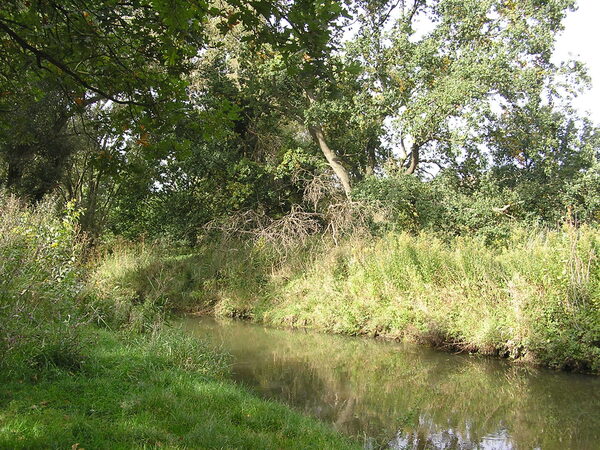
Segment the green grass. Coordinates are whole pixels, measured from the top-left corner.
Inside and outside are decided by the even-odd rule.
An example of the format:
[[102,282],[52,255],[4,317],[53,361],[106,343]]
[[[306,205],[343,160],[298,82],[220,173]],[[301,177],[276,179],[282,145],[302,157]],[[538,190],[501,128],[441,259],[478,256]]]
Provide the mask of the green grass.
[[[483,240],[473,237],[463,237],[443,240],[430,233],[419,234],[391,233],[382,237],[353,237],[334,243],[324,241],[294,250],[283,257],[271,246],[239,242],[216,242],[177,255],[171,250],[146,247],[141,254],[135,245],[104,258],[92,278],[100,298],[122,298],[127,307],[138,308],[142,305],[167,305],[175,309],[208,312],[223,316],[246,318],[278,326],[313,328],[333,333],[374,335],[415,341],[447,349],[495,355],[556,368],[600,374],[600,231],[592,227],[566,227],[560,231],[515,229],[502,246],[487,246]],[[121,262],[124,257],[138,262],[130,270]]]
[[113,332],[92,329],[85,332],[87,353],[79,371],[75,373],[58,370],[46,374],[36,382],[25,380],[11,380],[0,387],[0,448],[71,448],[75,445],[88,449],[145,448],[154,447],[173,448],[359,448],[356,444],[342,437],[323,424],[294,412],[282,405],[262,400],[240,387],[222,378],[226,361],[219,355],[208,351],[196,341],[183,338],[183,344],[171,335],[131,339],[130,335],[120,337]]

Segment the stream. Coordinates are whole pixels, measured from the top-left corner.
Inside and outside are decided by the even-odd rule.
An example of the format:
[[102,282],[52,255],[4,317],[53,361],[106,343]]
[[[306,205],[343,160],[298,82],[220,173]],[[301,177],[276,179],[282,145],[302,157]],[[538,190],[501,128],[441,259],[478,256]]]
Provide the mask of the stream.
[[600,449],[600,377],[557,372],[521,366],[497,359],[461,354],[450,354],[417,345],[362,338],[322,334],[310,331],[277,329],[238,321],[220,321],[205,317],[186,317],[181,324],[185,330],[233,356],[232,378],[264,397],[282,402],[301,412],[331,424],[339,431],[363,440],[365,448],[423,449]]

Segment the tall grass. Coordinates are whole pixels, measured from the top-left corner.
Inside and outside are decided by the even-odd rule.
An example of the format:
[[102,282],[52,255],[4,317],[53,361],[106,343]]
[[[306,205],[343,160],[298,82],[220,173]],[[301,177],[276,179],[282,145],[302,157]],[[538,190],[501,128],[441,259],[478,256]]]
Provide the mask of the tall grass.
[[[128,295],[133,304],[144,298],[179,309],[213,313],[217,315],[247,318],[280,326],[311,327],[334,333],[361,334],[411,340],[448,349],[502,356],[552,367],[600,373],[600,233],[597,228],[567,226],[560,230],[514,228],[502,247],[491,247],[475,236],[442,240],[429,232],[416,235],[393,233],[377,238],[361,235],[334,243],[323,240],[310,243],[285,257],[269,244],[233,241],[213,242],[178,256],[163,249],[133,247],[104,259],[96,275],[121,292],[111,296]],[[131,272],[120,258],[134,258],[138,265]]]
[[15,197],[2,194],[0,200],[0,371],[5,377],[17,374],[21,376],[34,375],[41,369],[57,367],[76,368],[80,363],[79,329],[85,321],[85,315],[78,306],[77,299],[82,286],[78,258],[81,252],[81,245],[76,237],[75,214],[70,208],[60,218],[56,215],[53,202],[49,200],[35,207],[25,205]]
[[599,372],[600,368],[600,265],[597,257],[600,244],[600,235],[596,229],[570,229],[532,233],[516,229],[504,248],[489,248],[477,239],[461,238],[448,243],[427,234],[416,236],[393,234],[373,242],[351,241],[325,252],[303,271],[284,284],[256,314],[260,320],[280,325],[309,326],[340,333],[380,335],[415,340],[438,346],[528,360],[554,367]]

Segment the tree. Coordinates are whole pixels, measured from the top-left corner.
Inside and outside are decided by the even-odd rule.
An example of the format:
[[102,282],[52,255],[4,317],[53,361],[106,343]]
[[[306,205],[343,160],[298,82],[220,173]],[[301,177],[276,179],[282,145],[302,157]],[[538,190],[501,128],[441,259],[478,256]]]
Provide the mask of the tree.
[[[0,7],[0,149],[5,185],[36,200],[59,186],[66,197],[78,197],[90,212],[81,216],[91,223],[108,216],[132,230],[136,213],[161,233],[163,223],[178,222],[175,233],[193,238],[200,224],[241,209],[258,209],[273,217],[284,214],[301,201],[308,181],[324,172],[349,199],[357,182],[371,175],[400,173],[435,176],[437,168],[450,170],[475,190],[477,176],[493,165],[496,176],[524,180],[528,171],[536,181],[552,170],[560,180],[592,166],[584,148],[593,147],[595,132],[560,105],[560,77],[569,77],[576,87],[586,77],[579,64],[556,66],[550,62],[555,37],[567,10],[573,6],[572,0],[404,0],[265,0],[183,4],[169,0],[80,0],[23,2],[11,0]],[[115,209],[100,207],[108,199],[115,199]]]
[[587,119],[578,117],[572,110],[558,108],[536,101],[506,109],[499,119],[491,123],[486,131],[493,162],[492,172],[499,185],[517,192],[521,209],[549,221],[559,221],[568,211],[579,220],[591,220],[598,211],[598,163],[600,159],[600,133],[598,128]]
[[[566,13],[574,4],[569,0],[535,1],[478,0],[394,1],[366,0],[352,3],[306,1],[286,3],[279,9],[276,24],[266,29],[273,35],[256,53],[269,56],[263,63],[257,57],[249,64],[268,66],[268,70],[259,71],[268,85],[268,71],[274,84],[280,83],[278,103],[286,104],[287,114],[306,126],[348,196],[353,182],[380,169],[392,157],[409,175],[434,164],[442,167],[463,157],[466,149],[472,156],[490,144],[481,126],[497,120],[494,110],[505,109],[550,95],[560,74],[569,71],[577,83],[584,76],[579,66],[554,66],[550,61],[556,34]],[[353,38],[348,39],[348,23],[359,26]],[[343,21],[352,14],[353,21]]]
[[66,162],[74,150],[73,143],[67,131],[67,124],[75,112],[75,107],[56,85],[40,82],[35,86],[37,93],[24,93],[21,97],[11,96],[4,99],[3,106],[11,113],[5,113],[0,125],[0,155],[6,162],[5,186],[36,201],[56,187]]
[[465,147],[486,145],[485,138],[480,131],[482,124],[495,120],[493,112],[498,109],[503,110],[525,102],[536,101],[549,93],[548,86],[554,85],[561,69],[550,62],[556,34],[562,28],[561,21],[574,2],[562,0],[541,2],[533,0],[518,2],[502,0],[439,0],[432,2],[415,0],[410,2],[363,2],[365,11],[357,37],[350,43],[348,52],[356,63],[363,67],[362,77],[372,102],[377,104],[388,129],[385,141],[396,146],[395,152],[407,173],[413,173],[429,161],[439,164],[462,155]]
[[206,44],[204,24],[210,18],[216,19],[223,34],[237,22],[252,28],[262,14],[269,14],[271,2],[267,1],[244,2],[233,0],[212,7],[208,2],[180,2],[168,0],[67,0],[59,2],[44,0],[29,2],[6,0],[0,9],[0,125],[6,132],[0,139],[1,152],[7,165],[6,185],[10,187],[21,185],[25,166],[37,159],[52,167],[42,175],[52,178],[27,194],[37,199],[54,187],[72,150],[62,137],[68,134],[67,125],[79,114],[99,101],[125,106],[127,111],[119,110],[121,121],[113,131],[114,139],[126,134],[148,146],[152,131],[162,130],[165,123],[178,120],[187,104],[187,85],[183,76],[201,54]]

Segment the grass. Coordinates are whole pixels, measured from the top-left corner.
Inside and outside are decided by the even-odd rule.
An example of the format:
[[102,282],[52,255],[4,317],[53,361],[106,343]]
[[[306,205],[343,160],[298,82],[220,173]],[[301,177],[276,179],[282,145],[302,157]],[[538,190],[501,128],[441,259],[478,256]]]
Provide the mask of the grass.
[[503,356],[557,368],[600,372],[600,267],[597,257],[600,246],[600,236],[596,230],[583,229],[531,234],[518,229],[504,248],[489,248],[476,239],[462,238],[448,243],[426,234],[416,236],[393,234],[372,242],[349,242],[320,256],[312,266],[292,277],[277,293],[254,311],[258,320],[280,325],[308,326],[339,333],[376,335],[413,340],[444,348]]
[[77,231],[75,211],[71,208],[58,214],[51,200],[33,207],[0,192],[0,303],[0,448],[217,448],[351,448],[357,446],[323,424],[296,413],[283,405],[262,400],[225,378],[228,361],[224,355],[211,351],[199,341],[172,330],[163,321],[170,307],[166,287],[186,290],[186,285],[173,285],[174,278],[160,278],[166,273],[162,263],[152,266],[154,253],[142,252],[132,256],[115,246],[111,258],[113,273],[104,273],[104,279],[90,278],[82,257],[83,249]]
[[[104,258],[93,277],[105,284],[95,291],[130,300],[143,298],[153,304],[166,304],[175,309],[209,312],[222,316],[241,317],[278,326],[307,327],[335,333],[378,336],[415,341],[447,349],[495,355],[555,368],[600,373],[600,232],[594,227],[566,227],[560,231],[515,229],[502,246],[491,247],[473,236],[442,240],[429,232],[416,235],[392,233],[382,237],[349,237],[337,244],[324,241],[299,248],[283,257],[271,246],[239,242],[217,242],[176,255],[173,251],[146,247],[142,258],[138,246],[124,248],[117,254]],[[126,256],[139,262],[132,271],[118,261]]]
[[[184,352],[178,352],[181,342],[162,333],[150,338],[138,338],[132,341],[129,335],[120,337],[113,332],[91,328],[84,333],[89,351],[79,372],[56,371],[35,382],[24,380],[12,380],[0,387],[0,448],[30,449],[35,448],[218,448],[359,448],[356,444],[334,432],[323,424],[294,412],[282,405],[260,399],[242,388],[222,378],[225,367],[222,356],[205,350],[197,341],[180,338],[187,342]],[[197,349],[190,356],[190,346]]]
[[291,278],[278,292],[254,311],[258,320],[280,325],[313,327],[337,333],[377,335],[414,340],[441,347],[502,356],[539,363],[552,367],[600,372],[600,268],[597,257],[600,241],[597,230],[582,229],[532,235],[526,233],[515,235],[505,248],[490,248],[473,239],[458,239],[448,244],[430,235],[410,236],[406,234],[390,235],[374,242],[349,242],[322,255],[313,266]]

